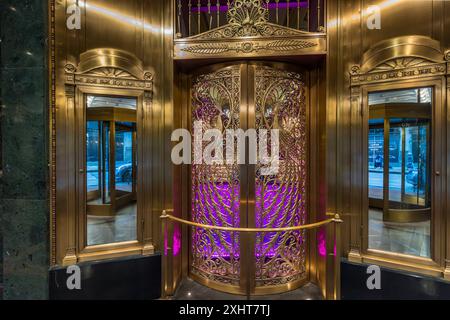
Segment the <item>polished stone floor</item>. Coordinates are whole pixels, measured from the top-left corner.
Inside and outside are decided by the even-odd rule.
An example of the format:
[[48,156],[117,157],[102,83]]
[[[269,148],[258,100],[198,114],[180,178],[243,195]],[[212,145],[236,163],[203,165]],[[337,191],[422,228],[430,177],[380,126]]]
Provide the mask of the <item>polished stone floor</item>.
[[[229,294],[214,290],[200,284],[188,278],[183,280],[172,299],[177,300],[247,300],[247,296]],[[304,286],[296,290],[280,294],[274,295],[254,296],[249,298],[251,300],[323,300],[323,296],[319,287],[311,283],[309,283]]]
[[136,219],[137,207],[135,202],[119,210],[115,216],[109,217],[88,216],[87,227],[88,245],[95,245],[121,242],[136,240],[136,233],[137,223]]
[[430,257],[430,225],[430,221],[411,223],[400,223],[384,222],[382,218],[383,214],[382,210],[369,209],[369,248],[379,250],[417,256],[424,257]]

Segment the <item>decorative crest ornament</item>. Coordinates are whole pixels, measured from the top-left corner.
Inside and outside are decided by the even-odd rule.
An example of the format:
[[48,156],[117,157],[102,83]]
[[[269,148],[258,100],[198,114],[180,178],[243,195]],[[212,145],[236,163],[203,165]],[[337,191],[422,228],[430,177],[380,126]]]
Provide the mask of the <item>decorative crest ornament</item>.
[[446,50],[444,56],[445,61],[450,61],[450,50]]
[[228,22],[231,28],[235,29],[233,34],[240,37],[247,36],[255,36],[264,34],[265,25],[268,21],[269,16],[269,12],[267,8],[263,7],[261,0],[236,0],[231,8],[227,13]]
[[256,55],[260,56],[281,55],[285,56],[300,55],[307,53],[322,54],[326,52],[326,33],[312,33],[269,22],[268,0],[235,0],[229,4],[227,15],[227,24],[190,37],[175,40],[175,59],[197,58],[204,57],[226,57],[245,56],[252,57]]
[[311,33],[294,29],[269,22],[269,9],[263,5],[262,0],[235,0],[231,5],[227,13],[228,24],[185,39],[190,40],[223,40],[235,38],[250,37],[274,37],[272,36],[287,37],[304,36]]
[[66,85],[69,86],[83,85],[105,87],[132,89],[139,89],[149,91],[153,91],[153,75],[151,72],[142,70],[142,64],[140,60],[128,52],[116,49],[103,48],[99,48],[84,52],[80,56],[80,61],[77,66],[72,63],[67,63],[64,68],[65,72]]
[[441,51],[440,43],[433,39],[423,36],[403,36],[382,41],[375,45],[364,54],[360,65],[352,65],[349,70],[352,88],[356,88],[364,84],[388,82],[411,79],[418,79],[428,77],[433,77],[446,75],[448,67],[447,59],[450,55],[446,52]]

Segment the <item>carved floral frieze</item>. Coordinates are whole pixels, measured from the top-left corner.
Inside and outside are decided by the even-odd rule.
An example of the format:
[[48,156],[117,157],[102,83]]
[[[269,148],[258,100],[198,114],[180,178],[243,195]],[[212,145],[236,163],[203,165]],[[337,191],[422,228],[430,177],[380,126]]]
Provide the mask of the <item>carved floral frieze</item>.
[[148,90],[152,90],[153,76],[150,72],[145,72],[140,80],[126,71],[118,68],[106,67],[97,68],[85,73],[76,73],[76,67],[72,64],[68,64],[65,66],[66,78],[66,84],[79,85],[85,85],[109,87],[135,89]]
[[389,60],[375,67],[371,70],[367,72],[362,72],[360,66],[356,65],[351,66],[350,70],[351,80],[351,85],[356,86],[364,84],[390,81],[404,79],[410,79],[420,77],[428,76],[445,75],[447,72],[447,63],[435,63],[422,58],[410,57],[406,57],[402,58],[397,58]]

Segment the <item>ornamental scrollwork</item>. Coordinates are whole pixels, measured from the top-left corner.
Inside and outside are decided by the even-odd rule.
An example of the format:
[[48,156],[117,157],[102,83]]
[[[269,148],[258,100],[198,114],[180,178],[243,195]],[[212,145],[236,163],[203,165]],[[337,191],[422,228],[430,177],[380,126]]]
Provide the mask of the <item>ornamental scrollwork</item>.
[[[255,70],[253,91],[255,96],[255,130],[279,129],[280,133],[280,168],[277,174],[266,176],[261,175],[262,162],[258,162],[255,169],[255,227],[262,228],[296,226],[305,224],[307,216],[307,164],[308,160],[307,145],[307,87],[304,81],[304,74],[286,71],[259,65]],[[240,166],[234,161],[233,163],[210,165],[194,164],[191,169],[192,189],[192,220],[198,223],[227,227],[237,227],[241,225],[240,196],[241,181]],[[240,128],[241,104],[240,100],[242,79],[239,65],[198,76],[193,79],[191,95],[192,111],[192,125],[201,120],[201,130],[213,129],[223,131]],[[254,251],[256,288],[284,285],[290,282],[304,280],[307,276],[307,236],[305,230],[289,232],[272,232],[256,234]],[[195,228],[191,235],[192,252],[191,269],[192,274],[206,281],[213,281],[222,285],[239,286],[241,274],[242,243],[238,232]]]
[[383,63],[379,65],[370,72],[385,71],[397,70],[399,69],[410,68],[422,66],[429,64],[430,62],[424,59],[415,57],[399,57],[401,58],[392,59]]
[[126,88],[130,88],[146,90],[152,90],[153,84],[153,76],[151,72],[144,72],[141,79],[137,78],[127,71],[119,68],[111,67],[102,67],[96,68],[84,73],[78,72],[74,64],[69,63],[65,65],[66,80],[66,84],[71,85],[83,85],[107,87]]
[[[286,227],[306,224],[307,212],[306,208],[307,190],[306,184],[307,178],[307,122],[306,85],[303,80],[302,74],[280,70],[264,66],[258,66],[255,71],[255,130],[268,129],[279,129],[280,148],[279,153],[280,162],[278,174],[266,176],[260,174],[263,163],[256,164],[255,226],[260,228]],[[274,233],[257,233],[255,241],[256,285],[260,287],[281,285],[293,281],[298,281],[306,277],[306,230],[301,231]]]
[[360,73],[361,71],[360,66],[358,65],[353,65],[352,67],[351,65],[350,72],[352,75],[356,75]]
[[70,63],[66,64],[64,69],[66,73],[73,73],[77,70],[76,69],[75,65],[74,65]]
[[445,62],[439,63],[416,57],[401,57],[388,60],[376,66],[365,72],[360,67],[355,65],[350,68],[351,82],[352,86],[369,83],[373,83],[415,78],[419,77],[430,76],[445,75],[447,71],[447,67]]
[[232,8],[227,13],[229,27],[233,30],[234,36],[240,36],[238,37],[263,35],[265,24],[267,23],[269,14],[268,9],[262,6],[261,0],[236,0]]
[[450,61],[450,50],[446,50],[448,51],[445,51],[444,57],[445,61]]
[[270,42],[265,44],[250,42],[244,42],[235,44],[225,43],[206,43],[194,45],[181,49],[181,51],[197,54],[207,54],[211,55],[220,54],[228,52],[234,52],[238,53],[241,52],[246,53],[257,52],[267,50],[278,52],[282,52],[298,50],[315,47],[317,43],[301,40],[288,39],[286,40],[279,40]]

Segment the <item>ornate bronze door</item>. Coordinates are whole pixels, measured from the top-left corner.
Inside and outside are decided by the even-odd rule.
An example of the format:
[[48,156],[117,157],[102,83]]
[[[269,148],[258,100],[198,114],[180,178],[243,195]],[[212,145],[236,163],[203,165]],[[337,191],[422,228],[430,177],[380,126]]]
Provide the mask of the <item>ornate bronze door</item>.
[[[192,190],[192,220],[203,224],[226,227],[246,227],[269,228],[296,226],[307,223],[307,188],[308,166],[307,150],[308,96],[307,72],[288,71],[287,65],[277,64],[245,63],[214,68],[193,77],[191,91],[192,127],[195,121],[201,121],[203,134],[208,129],[217,129],[225,135],[226,129],[255,129],[257,138],[260,129],[278,129],[280,142],[279,155],[279,168],[276,174],[263,175],[261,171],[263,165],[259,158],[256,164],[238,164],[236,160],[222,164],[193,164],[191,168]],[[308,279],[306,233],[302,231],[286,232],[244,233],[207,230],[193,227],[191,237],[190,274],[192,278],[215,289],[240,294],[263,294],[281,292],[297,288]],[[238,147],[225,144],[224,149]],[[250,146],[246,144],[247,161]],[[203,142],[203,148],[209,143]]]

